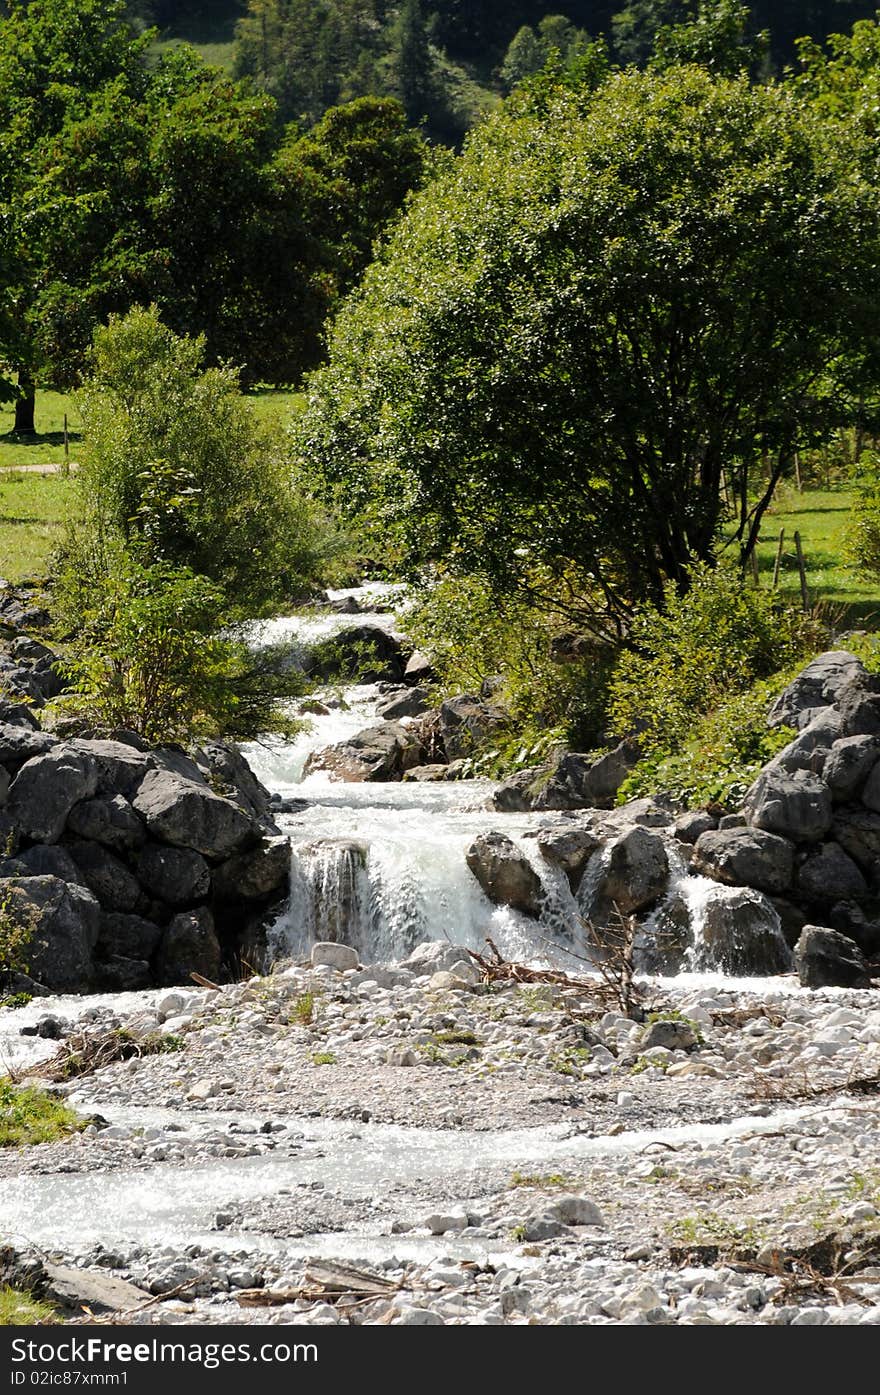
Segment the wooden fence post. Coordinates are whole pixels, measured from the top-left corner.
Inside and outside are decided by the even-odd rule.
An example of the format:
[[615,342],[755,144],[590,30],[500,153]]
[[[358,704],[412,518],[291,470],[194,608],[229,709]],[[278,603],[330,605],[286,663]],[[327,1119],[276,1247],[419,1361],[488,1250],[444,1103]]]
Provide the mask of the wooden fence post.
[[807,586],[805,565],[800,536],[799,531],[795,531],[794,538],[796,548],[799,571],[802,602],[802,607],[805,612],[809,610],[809,600]]
[[780,531],[773,573],[773,578],[772,585],[775,590],[778,586],[785,535],[784,526]]

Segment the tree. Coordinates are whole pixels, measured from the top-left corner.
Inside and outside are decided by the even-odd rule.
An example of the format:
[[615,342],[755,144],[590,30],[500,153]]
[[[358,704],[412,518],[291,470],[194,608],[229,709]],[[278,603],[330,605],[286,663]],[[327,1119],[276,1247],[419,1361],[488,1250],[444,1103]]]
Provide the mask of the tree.
[[754,548],[764,511],[797,446],[825,428],[830,412],[851,410],[833,372],[842,355],[876,332],[880,225],[876,183],[860,176],[849,133],[825,139],[822,126],[782,87],[751,88],[745,78],[715,80],[695,67],[656,74],[627,70],[587,96],[565,90],[533,110],[520,99],[471,135],[462,156],[418,196],[335,325],[328,366],[310,380],[309,408],[294,432],[301,458],[320,472],[324,488],[361,513],[413,569],[440,558],[463,571],[487,570],[505,585],[565,584],[585,613],[600,605],[622,625],[631,602],[645,596],[661,605],[666,581],[684,591],[693,561],[715,559],[724,512],[722,480],[736,504],[730,535],[745,561]]
[[695,15],[677,24],[661,26],[655,37],[651,65],[658,68],[684,63],[695,63],[716,74],[732,76],[740,72],[766,70],[769,60],[770,36],[768,31],[752,34],[751,10],[739,0],[699,0]]

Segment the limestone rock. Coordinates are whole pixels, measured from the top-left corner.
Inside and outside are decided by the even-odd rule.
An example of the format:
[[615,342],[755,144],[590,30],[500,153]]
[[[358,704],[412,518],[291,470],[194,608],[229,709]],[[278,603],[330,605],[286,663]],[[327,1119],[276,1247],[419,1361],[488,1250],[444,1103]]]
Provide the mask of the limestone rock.
[[19,880],[6,880],[0,884],[0,896],[7,900],[7,913],[19,924],[32,931],[27,953],[30,976],[54,992],[85,992],[91,987],[94,974],[92,956],[99,932],[100,910],[97,900],[84,888],[66,883],[53,876],[40,876]]
[[388,722],[380,726],[369,728],[341,743],[310,754],[306,763],[305,774],[326,771],[346,782],[386,781],[400,778],[404,772],[420,763],[423,753],[421,744],[413,733],[398,723]]
[[637,825],[620,836],[611,844],[608,864],[599,889],[600,896],[606,901],[612,903],[625,915],[644,909],[656,902],[666,887],[669,873],[668,854],[662,837]]
[[157,980],[167,986],[189,982],[194,971],[215,983],[219,977],[221,965],[221,949],[215,933],[213,917],[207,908],[203,907],[196,910],[181,913],[174,917],[164,933],[157,958]]
[[509,720],[507,712],[497,704],[484,701],[474,694],[466,694],[448,699],[441,705],[439,719],[446,756],[449,761],[471,757],[498,732],[506,726]]
[[759,892],[749,889],[735,889],[718,886],[717,891],[710,893],[702,909],[700,932],[695,948],[695,957],[698,967],[705,969],[718,969],[731,975],[766,975],[786,972],[791,968],[792,957],[781,931],[779,919],[771,903]]
[[538,917],[543,897],[543,888],[539,877],[525,856],[507,835],[499,833],[481,834],[466,851],[467,864],[488,897],[496,904],[507,905],[532,917]]
[[831,747],[822,771],[823,778],[836,802],[844,802],[856,799],[880,756],[880,739],[870,734],[840,738]]
[[67,821],[68,831],[85,840],[100,843],[117,851],[128,852],[140,846],[146,838],[146,831],[142,822],[128,801],[121,794],[106,798],[96,798],[84,801],[73,807]]
[[795,842],[817,842],[828,832],[832,822],[831,792],[819,776],[806,771],[785,772],[779,769],[766,769],[750,788],[743,803],[743,810],[752,826],[789,838]]
[[842,934],[827,928],[807,925],[795,948],[795,962],[801,985],[811,988],[837,986],[853,988],[869,988],[870,984],[865,959],[857,945]]
[[191,849],[209,858],[224,859],[238,851],[255,837],[254,820],[236,805],[213,793],[209,788],[167,771],[152,770],[145,777],[133,801],[134,808],[143,818],[154,837],[175,846]]
[[36,842],[53,843],[58,841],[65,827],[68,815],[75,804],[92,796],[97,788],[98,772],[96,762],[63,746],[29,759],[21,768],[10,786],[6,809],[24,836]]
[[224,902],[259,900],[276,892],[286,884],[290,871],[291,852],[288,837],[264,837],[256,847],[234,857],[215,868],[213,875],[213,887],[215,898]]
[[753,828],[733,828],[721,830],[711,830],[701,835],[697,841],[692,869],[728,884],[750,886],[771,894],[783,893],[792,885],[794,865],[794,848],[788,840],[777,835]]
[[542,857],[565,872],[571,891],[576,894],[582,880],[584,872],[592,855],[601,845],[602,839],[592,829],[585,827],[569,827],[561,823],[542,830],[537,835],[537,844]]
[[135,910],[141,898],[141,889],[137,880],[124,864],[107,848],[99,844],[71,839],[67,847],[87,886],[97,898],[103,908],[109,911],[130,912]]
[[149,894],[170,905],[177,906],[192,905],[207,897],[211,884],[210,870],[203,856],[190,848],[171,847],[150,842],[141,851],[137,861],[137,874],[140,884]]
[[796,882],[798,892],[811,899],[833,902],[866,895],[869,887],[854,860],[836,842],[826,842],[813,851],[798,870]]
[[357,951],[348,945],[332,942],[318,942],[311,947],[311,963],[313,967],[323,965],[328,966],[342,972],[358,969],[359,963],[359,957]]
[[799,728],[807,724],[803,720],[804,714],[834,703],[841,689],[854,677],[864,673],[864,668],[856,656],[847,650],[826,652],[811,661],[783,692],[773,705],[768,716],[768,726],[786,725]]

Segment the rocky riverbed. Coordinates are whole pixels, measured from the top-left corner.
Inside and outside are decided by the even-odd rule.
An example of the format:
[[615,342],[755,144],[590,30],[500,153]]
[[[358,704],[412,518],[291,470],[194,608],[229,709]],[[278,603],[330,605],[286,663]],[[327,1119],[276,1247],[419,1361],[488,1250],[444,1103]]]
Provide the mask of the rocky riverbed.
[[485,982],[471,957],[445,942],[421,946],[406,964],[357,966],[344,945],[315,951],[316,961],[212,991],[178,989],[100,1000],[48,999],[0,1016],[0,1031],[59,1034],[22,1037],[18,1073],[40,1069],[39,1058],[68,1050],[72,1034],[123,1027],[141,1040],[164,1035],[170,1049],[118,1062],[56,1087],[90,1123],[67,1141],[0,1154],[7,1249],[0,1251],[0,1278],[30,1280],[65,1305],[69,1318],[105,1311],[139,1323],[690,1324],[858,1324],[880,1322],[880,1140],[876,1128],[880,1048],[880,998],[876,990],[802,989],[792,977],[738,982],[704,975],[642,981],[637,1022],[623,1015],[599,979]]

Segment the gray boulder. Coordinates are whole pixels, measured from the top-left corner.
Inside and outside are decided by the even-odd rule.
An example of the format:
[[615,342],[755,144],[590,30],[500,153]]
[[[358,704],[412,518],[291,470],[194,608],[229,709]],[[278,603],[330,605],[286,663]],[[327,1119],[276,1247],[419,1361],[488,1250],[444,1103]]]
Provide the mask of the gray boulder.
[[640,1041],[640,1050],[646,1051],[652,1048],[660,1047],[672,1051],[679,1050],[691,1052],[698,1046],[697,1036],[692,1026],[682,1020],[661,1018],[647,1026]]
[[101,844],[118,851],[128,852],[138,847],[145,841],[146,831],[143,823],[127,800],[121,794],[106,798],[95,798],[81,802],[72,808],[67,820],[67,830],[80,838]]
[[866,881],[854,860],[836,842],[826,842],[811,852],[798,870],[796,884],[798,892],[809,899],[833,902],[866,896],[869,890]]
[[0,724],[0,763],[14,774],[23,764],[37,756],[46,754],[59,744],[57,738],[46,732],[34,729],[31,725],[20,722],[12,723],[7,717]]
[[[28,727],[33,731],[39,730],[39,722],[30,709],[25,703],[12,700],[8,698],[0,697],[0,727],[7,725]],[[42,752],[32,752],[36,754]]]
[[63,746],[28,760],[20,769],[10,788],[6,806],[9,816],[14,820],[23,836],[36,842],[53,843],[58,841],[65,827],[68,815],[75,804],[95,794],[98,781],[98,768],[92,759]]
[[95,964],[96,986],[104,991],[115,992],[130,992],[152,987],[154,981],[150,965],[147,961],[128,958],[123,956],[112,955],[106,958],[96,958]]
[[682,814],[676,819],[674,825],[675,836],[681,842],[691,845],[695,845],[703,834],[715,830],[718,825],[718,817],[705,811],[693,811]]
[[203,856],[194,850],[150,843],[141,849],[136,865],[138,881],[149,894],[170,905],[177,906],[192,905],[208,896],[211,883],[210,869]]
[[490,900],[496,904],[509,906],[530,916],[538,917],[543,899],[543,888],[539,877],[525,856],[507,835],[493,832],[479,836],[466,851],[466,860],[468,866]]
[[493,806],[500,811],[609,809],[613,807],[618,790],[639,759],[640,749],[636,741],[628,740],[601,756],[566,751],[552,766],[533,768],[518,772],[497,789],[492,798]]
[[304,671],[312,677],[330,681],[341,678],[362,683],[370,683],[384,681],[399,682],[403,679],[406,663],[400,639],[374,625],[362,624],[348,627],[307,653],[303,660]]
[[791,886],[794,873],[794,849],[789,841],[775,834],[752,828],[733,828],[707,831],[696,842],[692,870],[728,884],[752,887],[771,894],[781,894]]
[[215,932],[213,917],[206,907],[176,915],[163,934],[156,965],[157,980],[163,985],[172,985],[190,982],[192,973],[196,972],[214,983],[219,979],[221,965],[221,948]]
[[216,795],[209,788],[167,771],[151,770],[145,777],[133,801],[133,806],[155,838],[175,846],[192,849],[211,859],[223,860],[236,852],[254,838],[256,832],[253,819],[235,804]]
[[830,986],[853,988],[869,988],[871,984],[865,959],[857,945],[843,935],[831,929],[808,925],[804,929],[795,949],[795,963],[799,979],[803,986],[814,989]]
[[819,776],[803,770],[788,773],[780,769],[767,768],[754,782],[743,801],[743,810],[752,826],[789,838],[795,842],[818,842],[830,829],[832,822],[832,803],[830,790]]
[[46,1263],[44,1297],[69,1313],[81,1314],[83,1310],[100,1314],[115,1312],[133,1312],[149,1301],[149,1294],[125,1280],[103,1273],[50,1263]]
[[838,810],[834,819],[833,838],[858,864],[864,873],[873,876],[880,861],[880,814],[864,809],[855,807]]
[[765,766],[765,770],[780,770],[790,773],[802,770],[824,775],[824,765],[834,742],[843,736],[843,724],[840,715],[834,707],[826,707],[819,710],[799,732],[797,736]]
[[876,763],[868,775],[861,794],[861,803],[872,812],[880,813],[880,764]]
[[430,710],[431,706],[426,693],[422,688],[416,687],[402,689],[388,697],[377,709],[376,715],[384,720],[396,721],[402,718],[422,715]]
[[256,777],[245,759],[237,747],[223,742],[207,742],[198,754],[198,763],[217,793],[221,793],[240,805],[245,811],[259,818],[266,816],[271,800],[269,792]]
[[549,863],[560,868],[565,873],[572,893],[578,891],[584,872],[593,853],[601,846],[602,840],[592,829],[584,827],[569,827],[561,823],[539,831],[537,837],[537,845],[541,854]]
[[832,744],[821,773],[835,802],[846,802],[856,798],[880,758],[880,740],[877,736],[861,735],[841,738]]
[[508,725],[509,717],[505,709],[496,704],[482,700],[473,694],[465,694],[447,700],[441,705],[439,717],[441,732],[446,756],[449,761],[467,758],[475,754],[492,739],[494,735]]
[[158,925],[138,915],[110,912],[101,916],[98,946],[108,956],[119,956],[136,961],[150,960],[158,947],[163,931]]
[[856,656],[848,651],[828,651],[812,660],[784,691],[773,705],[768,716],[768,725],[772,727],[783,725],[799,728],[807,724],[803,719],[805,714],[835,703],[841,690],[853,677],[864,674],[865,670]]
[[415,650],[411,655],[404,670],[404,682],[408,684],[420,684],[433,682],[436,678],[436,673],[429,658],[419,650]]
[[710,894],[703,908],[694,951],[695,962],[701,969],[715,969],[733,975],[771,975],[786,972],[791,968],[792,956],[781,930],[779,918],[773,906],[761,893],[750,889],[733,889],[720,887]]
[[52,876],[71,883],[85,885],[85,880],[67,849],[61,845],[36,844],[18,854],[16,860],[23,868],[23,875],[38,876]]
[[37,981],[54,992],[85,992],[92,986],[94,975],[92,954],[98,938],[100,923],[100,908],[95,898],[84,888],[66,883],[52,875],[0,882],[0,896],[5,902],[8,915],[31,935],[27,950],[28,972]]
[[417,737],[400,723],[388,722],[380,726],[372,727],[338,744],[310,754],[305,767],[305,774],[325,771],[346,782],[388,781],[401,778],[404,772],[419,765],[423,755],[423,749]]
[[669,874],[668,854],[664,841],[659,835],[637,825],[620,836],[610,845],[607,867],[599,888],[599,895],[601,899],[614,905],[624,916],[645,909],[658,900],[666,887]]
[[259,900],[275,893],[287,882],[290,873],[291,851],[288,838],[283,836],[264,837],[257,846],[215,867],[213,878],[214,897],[223,902]]
[[105,798],[120,794],[129,799],[151,767],[151,758],[149,754],[123,741],[78,738],[68,742],[68,748],[86,757],[98,767],[98,793]]
[[410,971],[417,977],[430,976],[438,972],[450,972],[455,965],[469,957],[465,949],[446,940],[428,941],[418,944],[401,966]]
[[141,889],[137,880],[125,865],[108,849],[99,844],[76,840],[68,843],[67,848],[89,889],[97,898],[104,910],[130,912],[136,909],[141,898]]

